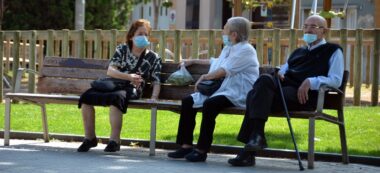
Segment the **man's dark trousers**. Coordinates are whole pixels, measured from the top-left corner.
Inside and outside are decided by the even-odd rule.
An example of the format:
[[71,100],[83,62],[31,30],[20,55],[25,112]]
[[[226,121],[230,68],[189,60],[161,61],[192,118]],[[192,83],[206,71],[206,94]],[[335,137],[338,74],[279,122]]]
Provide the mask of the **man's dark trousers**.
[[[263,122],[267,121],[269,114],[273,112],[284,112],[283,102],[282,104],[281,97],[279,87],[274,76],[270,74],[262,74],[255,83],[252,90],[248,93],[247,97],[246,106],[246,111],[245,115],[240,131],[238,135],[238,140],[244,143],[248,142],[251,135],[255,129],[255,121],[259,120],[259,121]],[[317,100],[317,91],[309,91],[309,99],[305,104],[301,105],[298,101],[297,94],[298,86],[293,86],[289,84],[288,85],[286,81],[282,81],[281,84],[285,99],[289,110],[311,110],[315,109]]]

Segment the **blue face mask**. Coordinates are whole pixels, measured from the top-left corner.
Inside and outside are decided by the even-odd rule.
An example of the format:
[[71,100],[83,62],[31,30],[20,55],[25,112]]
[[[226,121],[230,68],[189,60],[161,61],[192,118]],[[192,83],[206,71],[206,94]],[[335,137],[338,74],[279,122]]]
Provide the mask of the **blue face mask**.
[[143,48],[149,45],[150,43],[147,38],[148,37],[144,36],[140,35],[142,36],[135,36],[133,40],[135,45],[139,48]]
[[228,35],[222,35],[224,45],[226,46],[230,46],[231,44],[231,42]]
[[304,34],[303,39],[307,44],[310,44],[317,40],[317,35],[315,34]]

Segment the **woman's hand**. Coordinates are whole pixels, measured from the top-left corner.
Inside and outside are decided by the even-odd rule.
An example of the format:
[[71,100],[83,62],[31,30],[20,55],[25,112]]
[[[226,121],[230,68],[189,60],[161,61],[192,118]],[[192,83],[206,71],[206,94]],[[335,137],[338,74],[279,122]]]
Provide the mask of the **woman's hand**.
[[206,77],[204,77],[208,74],[204,74],[200,76],[200,77],[195,84],[195,86],[194,91],[197,92],[198,90],[197,91],[197,86],[201,81],[205,80]]
[[141,75],[137,74],[132,73],[134,74],[129,74],[130,80],[133,85],[137,88],[139,88],[142,82],[143,82],[143,77],[142,79]]

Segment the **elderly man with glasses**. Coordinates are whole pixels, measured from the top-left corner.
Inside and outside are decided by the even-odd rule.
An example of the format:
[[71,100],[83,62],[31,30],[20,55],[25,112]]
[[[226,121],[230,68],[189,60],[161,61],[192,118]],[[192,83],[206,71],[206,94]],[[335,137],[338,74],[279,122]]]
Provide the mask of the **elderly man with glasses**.
[[322,16],[314,15],[307,18],[303,27],[304,34],[303,39],[307,45],[296,49],[289,57],[287,61],[275,75],[264,74],[259,77],[253,86],[253,89],[248,93],[246,103],[246,113],[237,139],[246,145],[239,154],[234,158],[227,161],[234,166],[250,166],[255,165],[255,152],[267,147],[266,139],[264,133],[264,129],[268,116],[272,112],[280,112],[284,111],[281,99],[279,87],[276,81],[276,77],[280,78],[285,101],[289,110],[314,110],[316,107],[318,89],[322,84],[338,88],[341,84],[344,70],[344,65],[342,49],[339,45],[327,42],[324,38],[327,28],[327,22]]

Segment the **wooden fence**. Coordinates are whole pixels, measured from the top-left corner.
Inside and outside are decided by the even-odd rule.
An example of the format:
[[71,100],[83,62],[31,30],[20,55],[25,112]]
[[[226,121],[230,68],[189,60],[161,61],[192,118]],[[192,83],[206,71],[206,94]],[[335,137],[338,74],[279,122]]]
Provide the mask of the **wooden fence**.
[[[41,63],[44,56],[78,57],[83,58],[107,59],[113,55],[116,45],[125,42],[126,31],[116,30],[45,30],[41,31],[0,31],[0,55],[4,55],[0,60],[3,65],[0,70],[3,74],[12,74],[8,76],[15,76],[16,72],[19,67],[27,67],[38,71],[38,64]],[[327,33],[327,40],[339,44],[343,47],[345,58],[345,68],[350,71],[350,78],[349,83],[354,89],[354,105],[360,105],[361,87],[363,83],[371,87],[371,102],[373,106],[377,105],[379,97],[379,70],[380,48],[380,29],[368,30],[359,29],[353,30],[342,29],[340,30],[332,30]],[[150,38],[151,44],[151,48],[160,54],[165,61],[171,61],[178,62],[182,57],[195,59],[202,58],[217,57],[222,49],[221,30],[158,30],[153,32]],[[256,48],[260,64],[269,64],[276,66],[285,62],[290,52],[299,46],[304,44],[301,38],[303,33],[302,30],[292,29],[259,29],[261,30],[250,30],[250,41]],[[34,92],[35,86],[35,77],[32,73],[28,79],[28,92]],[[3,81],[0,81],[0,98],[3,98]],[[168,56],[167,50],[174,52],[174,56]]]

